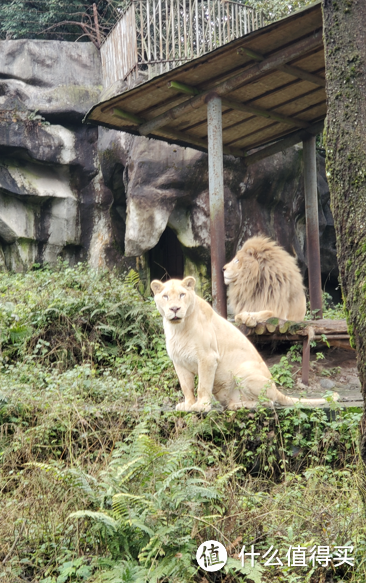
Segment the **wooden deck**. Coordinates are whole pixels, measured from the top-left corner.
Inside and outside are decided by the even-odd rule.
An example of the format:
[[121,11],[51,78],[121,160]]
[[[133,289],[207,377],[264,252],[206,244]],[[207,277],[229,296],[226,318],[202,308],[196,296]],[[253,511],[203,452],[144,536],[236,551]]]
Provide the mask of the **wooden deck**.
[[240,326],[240,330],[255,344],[260,344],[277,341],[282,342],[302,342],[307,338],[330,346],[334,346],[348,350],[354,350],[350,345],[350,338],[347,328],[347,323],[345,319],[339,320],[322,319],[316,320],[310,320],[298,323],[279,319],[280,318],[271,318],[264,322],[260,322],[254,327]]
[[[289,396],[300,397],[305,391],[308,398],[315,398],[322,397],[327,390],[336,391],[340,396],[339,405],[343,408],[363,408],[364,404],[357,373],[356,356],[355,350],[351,347],[346,320],[331,320],[327,319],[311,320],[298,323],[272,318],[264,322],[260,322],[254,327],[240,326],[239,328],[259,350],[269,366],[275,363],[276,357],[271,356],[271,350],[281,343],[303,343],[302,378],[298,378],[298,384],[292,391],[284,390]],[[328,370],[335,370],[338,366],[341,370],[340,375],[333,374],[329,377],[322,376],[322,371],[314,371],[315,354],[311,355],[310,346],[313,341],[328,353],[327,360],[335,366],[328,366]],[[320,407],[328,410],[332,410],[332,406],[328,403]]]

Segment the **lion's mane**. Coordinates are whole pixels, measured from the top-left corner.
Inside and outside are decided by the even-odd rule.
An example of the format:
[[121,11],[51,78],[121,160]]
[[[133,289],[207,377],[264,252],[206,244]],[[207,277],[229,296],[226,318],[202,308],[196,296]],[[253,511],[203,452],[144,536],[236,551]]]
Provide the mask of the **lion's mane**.
[[231,271],[236,279],[229,284],[228,291],[229,305],[236,316],[241,312],[259,312],[265,310],[271,310],[276,317],[297,321],[303,320],[306,310],[306,302],[301,273],[294,258],[273,240],[263,236],[255,236],[246,241],[244,245],[234,258],[225,268]]

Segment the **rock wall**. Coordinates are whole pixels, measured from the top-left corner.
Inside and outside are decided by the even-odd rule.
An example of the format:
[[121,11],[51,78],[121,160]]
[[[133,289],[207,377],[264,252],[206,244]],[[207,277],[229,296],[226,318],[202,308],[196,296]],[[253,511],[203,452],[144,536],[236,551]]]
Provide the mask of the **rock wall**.
[[96,265],[105,265],[108,248],[112,246],[110,208],[113,201],[112,193],[103,181],[98,156],[98,129],[82,125],[82,119],[88,109],[98,100],[101,89],[101,69],[99,53],[92,44],[21,40],[0,42],[0,235],[2,264],[12,270],[21,270],[36,262],[55,262],[59,255],[72,261],[87,260]]
[[[120,247],[127,256],[147,256],[148,252],[159,244],[159,240],[166,229],[170,229],[177,235],[184,257],[184,274],[194,273],[204,279],[210,275],[210,247],[207,156],[197,151],[155,142],[146,138],[135,138],[116,131],[99,129],[99,144],[102,170],[105,182],[111,189],[114,196],[115,214],[120,222]],[[285,151],[245,169],[241,160],[228,157],[224,158],[226,253],[228,261],[250,236],[259,233],[266,234],[280,242],[289,252],[297,256],[303,275],[307,279],[307,268],[302,148],[298,146]],[[329,203],[330,199],[325,174],[325,160],[318,154],[319,223],[323,280],[336,288],[338,275],[333,221]],[[122,188],[122,173],[124,177],[124,188]]]
[[[207,156],[197,151],[81,124],[85,113],[99,98],[101,90],[101,65],[98,51],[92,44],[21,40],[0,42],[0,262],[8,269],[21,270],[36,262],[55,262],[59,256],[75,261],[86,260],[95,266],[136,267],[147,283],[150,276],[160,276],[166,271],[172,275],[197,274],[203,284],[210,276],[210,245],[208,199]],[[226,253],[228,261],[248,237],[260,232],[270,235],[297,257],[305,278],[307,261],[306,255],[302,158],[302,149],[298,146],[245,169],[242,160],[225,157],[224,165],[225,181]],[[335,282],[338,275],[334,232],[323,158],[318,156],[319,212],[323,277]]]

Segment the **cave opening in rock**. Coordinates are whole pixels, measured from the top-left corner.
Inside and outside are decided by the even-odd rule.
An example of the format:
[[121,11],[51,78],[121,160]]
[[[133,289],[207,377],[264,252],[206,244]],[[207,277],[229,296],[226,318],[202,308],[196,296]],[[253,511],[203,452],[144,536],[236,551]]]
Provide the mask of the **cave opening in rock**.
[[154,248],[150,250],[149,254],[150,276],[151,280],[155,279],[166,280],[173,278],[182,278],[184,273],[184,257],[181,245],[175,233],[168,227],[162,234],[158,243]]

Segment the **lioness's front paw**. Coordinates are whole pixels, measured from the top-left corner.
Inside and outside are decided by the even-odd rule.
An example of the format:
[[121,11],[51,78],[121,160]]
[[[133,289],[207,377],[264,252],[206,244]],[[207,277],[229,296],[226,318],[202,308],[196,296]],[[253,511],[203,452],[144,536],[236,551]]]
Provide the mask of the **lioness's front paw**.
[[257,320],[252,313],[246,312],[241,312],[235,316],[235,321],[240,324],[243,324],[249,327],[254,327],[258,324]]
[[185,401],[181,402],[176,405],[176,410],[179,411],[191,411],[195,403],[189,403]]
[[209,402],[202,402],[197,401],[197,402],[193,404],[190,408],[190,411],[199,412],[209,412],[211,409],[211,403]]

